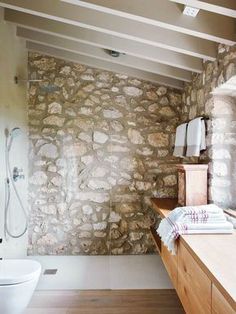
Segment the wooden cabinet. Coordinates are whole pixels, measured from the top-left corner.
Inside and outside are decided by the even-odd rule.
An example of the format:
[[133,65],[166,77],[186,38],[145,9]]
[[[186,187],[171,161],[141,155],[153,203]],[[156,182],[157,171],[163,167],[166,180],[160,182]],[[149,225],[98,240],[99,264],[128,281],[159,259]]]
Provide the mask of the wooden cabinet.
[[177,289],[178,277],[178,248],[176,247],[177,254],[176,255],[172,255],[168,250],[162,243],[161,250],[161,255],[163,262],[170,277],[175,288]]
[[161,238],[159,236],[156,231],[156,228],[152,226],[150,228],[151,235],[154,241],[155,246],[159,254],[161,254],[162,244]]
[[197,314],[206,314],[211,313],[211,281],[207,276],[202,270],[194,259],[185,247],[181,244],[178,251],[179,256],[178,273],[178,286],[177,291],[186,313]]
[[195,164],[191,165],[183,164],[177,166],[178,172],[178,203],[183,206],[189,206],[202,205],[207,204],[207,175],[208,165],[202,164]]
[[[173,256],[167,249],[160,240],[153,228],[153,237],[164,264],[187,314],[236,314],[236,272],[234,271],[236,263],[236,233],[229,235],[189,235],[181,236],[177,243],[177,255]],[[177,206],[177,199],[152,199],[153,209],[163,218],[167,217],[170,211]]]
[[216,288],[214,284],[212,286],[212,314],[234,314],[236,313],[227,301],[223,296],[220,291]]

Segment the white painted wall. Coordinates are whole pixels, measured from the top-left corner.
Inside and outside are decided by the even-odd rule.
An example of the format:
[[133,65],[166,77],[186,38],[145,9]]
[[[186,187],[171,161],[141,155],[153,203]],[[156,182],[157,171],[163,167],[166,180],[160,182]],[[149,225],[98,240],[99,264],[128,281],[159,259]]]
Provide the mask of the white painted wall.
[[[27,117],[27,100],[26,95],[27,91],[27,87],[25,83],[16,85],[14,82],[14,76],[18,75],[23,78],[27,78],[27,52],[25,48],[25,44],[23,40],[16,37],[16,30],[14,25],[4,22],[3,17],[3,9],[0,8],[0,238],[4,238],[3,226],[4,220],[4,196],[5,168],[5,158],[4,154],[5,138],[4,132],[5,128],[20,127],[23,132],[15,141],[12,147],[12,165],[17,166],[24,169],[24,173],[27,179],[18,183],[19,192],[23,199],[25,206],[27,206],[27,188],[28,184],[27,175],[28,169],[27,158],[28,154]],[[11,239],[0,244],[0,257],[21,257],[26,255],[27,243],[27,234],[23,238],[16,240]],[[14,197],[11,204],[12,216],[12,222],[14,222],[13,231],[18,231],[22,226],[22,216],[19,210],[19,206]]]

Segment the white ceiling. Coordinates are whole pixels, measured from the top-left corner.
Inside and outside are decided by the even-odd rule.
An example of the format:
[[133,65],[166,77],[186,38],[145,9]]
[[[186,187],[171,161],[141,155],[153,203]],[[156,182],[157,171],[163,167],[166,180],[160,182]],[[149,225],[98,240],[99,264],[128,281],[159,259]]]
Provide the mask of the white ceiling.
[[[236,0],[230,0],[113,0],[39,0],[0,0],[0,6],[5,7],[5,20],[17,24],[17,35],[26,39],[28,49],[104,69],[123,73],[174,87],[179,89],[183,88],[183,83],[190,81],[192,72],[200,73],[202,69],[202,60],[215,60],[216,56],[218,43],[232,45],[236,44],[235,24],[236,10]],[[196,18],[189,17],[182,14],[184,3],[201,9]],[[107,48],[125,53],[118,58],[111,57],[107,52]]]

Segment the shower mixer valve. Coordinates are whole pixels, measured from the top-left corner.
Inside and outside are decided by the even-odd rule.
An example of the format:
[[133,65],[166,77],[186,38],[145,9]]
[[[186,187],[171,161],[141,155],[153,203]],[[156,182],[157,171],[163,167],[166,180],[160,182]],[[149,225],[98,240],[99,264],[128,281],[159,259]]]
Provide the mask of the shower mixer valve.
[[22,168],[14,167],[13,170],[13,179],[16,183],[19,179],[25,179],[25,176],[23,174],[23,170]]

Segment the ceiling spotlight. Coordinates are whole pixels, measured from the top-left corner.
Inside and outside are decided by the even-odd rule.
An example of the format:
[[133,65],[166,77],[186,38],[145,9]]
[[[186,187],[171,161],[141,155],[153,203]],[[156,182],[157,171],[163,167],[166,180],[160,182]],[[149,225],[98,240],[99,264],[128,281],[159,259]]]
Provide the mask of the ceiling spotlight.
[[119,52],[114,50],[104,49],[105,52],[111,56],[115,58],[117,58],[121,56],[121,55],[125,55],[125,53]]
[[201,9],[191,7],[189,6],[185,6],[183,12],[183,14],[188,16],[195,17],[196,17],[200,10]]
[[110,50],[110,54],[111,56],[116,58],[120,56],[120,52],[114,50]]

